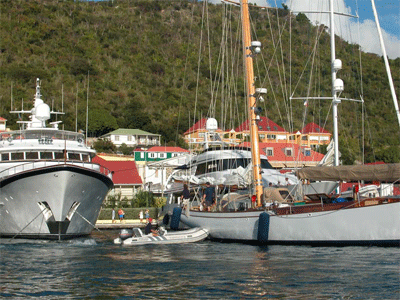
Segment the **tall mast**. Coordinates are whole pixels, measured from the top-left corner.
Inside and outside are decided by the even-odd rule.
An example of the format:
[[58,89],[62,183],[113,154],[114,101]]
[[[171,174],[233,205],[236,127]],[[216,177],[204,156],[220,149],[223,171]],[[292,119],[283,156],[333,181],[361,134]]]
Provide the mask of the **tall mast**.
[[337,95],[337,89],[335,88],[337,67],[335,69],[335,63],[336,59],[335,54],[335,46],[334,13],[333,0],[330,0],[330,24],[331,60],[332,85],[332,102],[333,124],[334,154],[334,162],[335,166],[339,166],[339,154],[338,131],[338,104],[341,102]]
[[247,88],[247,99],[249,108],[250,126],[253,172],[253,176],[257,201],[257,206],[262,206],[261,199],[263,189],[261,175],[261,163],[259,149],[259,143],[257,119],[256,112],[255,114],[256,105],[255,86],[253,68],[253,55],[251,47],[250,25],[248,4],[248,0],[241,0],[241,7],[243,40],[246,82]]
[[377,27],[379,37],[383,56],[387,73],[388,78],[393,101],[395,108],[398,120],[400,127],[400,115],[398,103],[393,81],[391,74],[390,67],[387,57],[386,51],[383,39],[380,25],[376,9],[375,2],[374,0],[371,0],[372,7],[374,14],[375,20]]

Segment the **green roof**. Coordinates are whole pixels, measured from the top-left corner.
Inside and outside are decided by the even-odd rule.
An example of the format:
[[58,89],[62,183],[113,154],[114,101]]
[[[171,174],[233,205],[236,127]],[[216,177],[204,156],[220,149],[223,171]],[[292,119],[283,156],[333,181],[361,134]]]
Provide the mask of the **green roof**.
[[102,136],[119,135],[139,135],[156,136],[160,136],[159,134],[155,134],[151,133],[138,129],[127,129],[121,128],[116,130],[115,130],[104,135]]

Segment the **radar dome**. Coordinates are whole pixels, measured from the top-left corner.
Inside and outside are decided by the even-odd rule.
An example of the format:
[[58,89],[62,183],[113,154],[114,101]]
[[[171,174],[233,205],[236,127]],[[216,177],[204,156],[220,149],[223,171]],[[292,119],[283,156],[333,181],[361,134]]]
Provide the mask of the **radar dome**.
[[50,108],[47,104],[43,103],[37,105],[35,109],[35,117],[39,120],[44,121],[50,119]]
[[206,124],[206,130],[217,130],[218,128],[218,123],[216,119],[214,118],[208,118]]

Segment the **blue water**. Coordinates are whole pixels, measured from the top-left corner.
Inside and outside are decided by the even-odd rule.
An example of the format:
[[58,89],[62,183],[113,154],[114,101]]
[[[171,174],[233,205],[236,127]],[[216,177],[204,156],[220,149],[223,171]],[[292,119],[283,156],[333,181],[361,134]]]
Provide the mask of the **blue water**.
[[97,232],[90,237],[68,241],[57,242],[53,241],[0,240],[0,298],[7,297],[14,299],[36,298],[45,299],[208,299],[258,299],[262,298],[277,299],[400,299],[400,248],[356,247],[261,246],[206,241],[196,244],[136,246],[115,246],[110,239],[116,236],[117,232],[107,231],[106,234]]

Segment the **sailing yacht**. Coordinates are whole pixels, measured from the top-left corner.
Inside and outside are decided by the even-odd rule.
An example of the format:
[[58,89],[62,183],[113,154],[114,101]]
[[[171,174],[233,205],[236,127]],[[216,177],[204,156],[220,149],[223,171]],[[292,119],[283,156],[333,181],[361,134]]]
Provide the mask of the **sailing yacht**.
[[[209,211],[202,210],[200,203],[185,203],[184,208],[175,208],[171,220],[171,227],[177,227],[180,221],[190,227],[201,227],[207,230],[211,239],[278,244],[351,245],[400,245],[400,198],[392,196],[386,196],[363,198],[356,193],[350,198],[329,198],[311,199],[307,201],[297,202],[288,195],[284,197],[267,197],[273,194],[268,188],[263,188],[260,166],[261,166],[258,139],[257,117],[255,113],[256,102],[255,85],[253,73],[253,57],[259,50],[259,42],[251,42],[248,9],[248,0],[242,0],[241,4],[244,51],[247,86],[247,95],[251,125],[252,158],[253,170],[253,187],[249,190],[248,195],[238,195],[229,191],[217,203],[216,207]],[[352,169],[340,166],[332,167],[337,169],[320,168],[316,167],[310,169],[321,170],[321,174],[298,172],[299,179],[308,180],[368,180],[393,183],[400,178],[400,164],[370,166],[368,170],[354,173]],[[333,52],[331,57],[332,65],[332,95],[335,132],[334,136],[335,146],[335,161],[338,166],[337,104],[341,102],[337,94],[343,90],[343,82],[335,76],[341,66],[341,62],[335,58],[334,50],[333,1],[331,0],[331,39]],[[357,174],[356,178],[343,176],[344,169],[351,174]],[[256,207],[252,206],[251,198],[256,199]],[[322,176],[327,173],[337,174],[337,176]],[[251,205],[236,205],[242,203]]]
[[39,78],[37,80],[36,91],[34,99],[34,107],[30,110],[10,111],[19,114],[26,113],[30,114],[30,121],[17,121],[22,125],[20,130],[0,132],[0,237],[34,238],[45,239],[68,239],[88,235],[92,230],[100,212],[101,206],[109,190],[113,188],[112,175],[109,170],[91,161],[95,154],[95,150],[86,147],[83,133],[67,131],[58,129],[59,121],[52,122],[49,128],[46,123],[51,114],[61,114],[51,111],[49,106],[42,100]]

